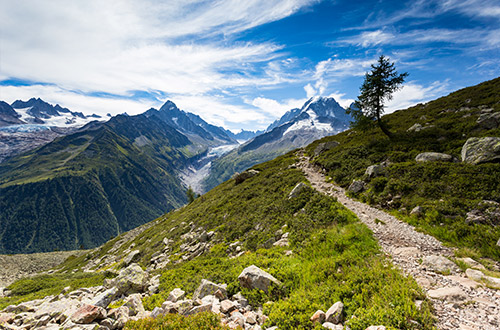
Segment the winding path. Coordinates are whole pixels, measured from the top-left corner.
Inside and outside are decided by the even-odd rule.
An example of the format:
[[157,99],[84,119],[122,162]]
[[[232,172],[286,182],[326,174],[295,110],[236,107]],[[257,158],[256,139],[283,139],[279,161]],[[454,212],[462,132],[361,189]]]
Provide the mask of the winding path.
[[[453,250],[445,246],[434,237],[418,232],[410,225],[401,221],[385,212],[347,197],[343,188],[326,182],[324,174],[309,162],[309,158],[304,155],[303,151],[298,152],[299,160],[298,167],[302,169],[313,188],[320,192],[334,197],[341,203],[357,215],[360,220],[370,228],[382,249],[405,274],[413,276],[422,288],[426,291],[434,306],[438,329],[448,330],[500,330],[500,291],[483,286],[476,282],[469,279],[457,267],[453,268],[450,275],[445,275],[432,271],[421,264],[422,258],[435,255],[449,257],[453,257]],[[443,299],[434,297],[447,292],[447,297]]]

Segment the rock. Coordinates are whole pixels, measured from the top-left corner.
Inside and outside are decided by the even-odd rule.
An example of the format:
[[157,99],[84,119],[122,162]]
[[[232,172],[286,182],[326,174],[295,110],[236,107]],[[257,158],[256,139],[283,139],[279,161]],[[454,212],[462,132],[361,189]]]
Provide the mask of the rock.
[[151,295],[159,292],[160,280],[160,275],[156,275],[149,281],[148,290],[149,294]]
[[13,322],[16,315],[15,313],[8,313],[0,312],[0,325],[7,323],[11,323]]
[[467,268],[465,273],[468,278],[478,282],[482,280],[484,276],[484,275],[481,271],[469,268],[468,270]]
[[428,291],[428,296],[434,299],[438,299],[445,300],[451,302],[460,302],[465,300],[468,298],[466,293],[459,287],[445,287],[437,289]]
[[155,319],[160,316],[165,314],[164,310],[160,307],[155,307],[151,313],[151,317]]
[[270,274],[266,272],[254,265],[251,265],[243,270],[241,274],[239,275],[238,279],[241,286],[248,289],[258,289],[263,291],[267,293],[270,285],[272,283],[279,285],[282,283],[279,281]]
[[479,284],[479,283],[466,277],[462,277],[457,275],[448,275],[450,276],[446,276],[446,278],[454,282],[456,282],[465,287],[470,289],[474,289],[482,285]]
[[176,303],[169,301],[165,301],[162,305],[162,307],[161,307],[164,313],[164,314],[169,313],[170,313],[174,314],[178,312],[177,305],[176,307]]
[[252,177],[258,174],[259,172],[259,171],[252,169],[239,173],[235,173],[233,176],[234,179],[236,184],[239,184]]
[[364,181],[354,180],[348,188],[348,190],[354,193],[359,193],[365,190],[365,183]]
[[322,310],[318,310],[311,316],[310,321],[314,323],[318,323],[323,324],[326,318],[326,314]]
[[145,311],[144,306],[143,308],[142,298],[141,294],[136,293],[138,294],[133,294],[125,298],[123,307],[124,306],[125,306],[129,308],[129,312],[130,316],[133,316]]
[[224,295],[225,296],[227,295],[226,290],[226,286],[224,285],[216,284],[212,282],[205,279],[202,279],[200,286],[196,289],[193,295],[193,300],[201,299],[202,298],[208,295],[214,295],[217,290],[220,290]]
[[196,306],[192,308],[188,311],[183,314],[187,316],[189,315],[193,315],[198,313],[211,311],[212,307],[212,303],[203,303],[202,305]]
[[302,182],[300,182],[295,186],[289,194],[288,197],[288,199],[292,199],[297,197],[303,190],[308,189],[309,189],[309,186]]
[[366,330],[386,330],[386,327],[384,326],[378,325],[380,326],[370,326],[365,329]]
[[464,162],[472,164],[477,164],[491,162],[498,162],[500,159],[500,137],[481,137],[483,138],[474,137],[468,139],[462,148],[461,155],[463,163]]
[[[174,304],[175,308],[178,312],[178,313],[183,314],[188,311],[193,307],[193,300],[187,299],[183,300],[178,301]],[[166,305],[164,308],[163,306],[161,307],[165,309]]]
[[487,129],[487,130],[492,129],[498,128],[500,125],[500,112],[492,113],[485,112],[480,114],[476,122],[480,128]]
[[453,157],[451,155],[442,153],[432,152],[423,152],[425,153],[421,153],[416,156],[415,161],[420,162],[435,162],[439,161],[444,162],[451,162],[453,161]]
[[433,255],[429,256],[425,256],[422,261],[422,266],[429,269],[433,271],[442,273],[451,272],[456,267],[454,263],[445,257],[438,255]]
[[314,155],[317,156],[318,156],[322,153],[331,149],[332,149],[340,144],[339,142],[335,141],[329,141],[327,142],[319,143],[316,147],[314,151]]
[[107,308],[110,303],[114,300],[118,293],[118,289],[115,287],[113,287],[109,289],[98,295],[91,301],[91,305],[98,306],[98,307]]
[[238,304],[243,307],[245,307],[249,305],[248,301],[239,291],[237,294],[233,295],[233,301],[234,301]]
[[337,330],[343,330],[344,327],[340,324],[337,325],[330,322],[324,322],[322,325],[323,328]]
[[422,125],[418,123],[415,123],[415,124],[406,130],[409,132],[420,132],[418,131],[422,130]]
[[467,213],[466,219],[466,223],[470,223],[485,224],[489,225],[496,226],[500,225],[500,204],[494,201],[488,201],[484,200],[479,203],[476,208]]
[[334,324],[339,324],[342,320],[343,314],[342,316],[344,306],[342,302],[338,301],[330,307],[327,311],[325,315],[325,320],[326,322],[330,322]]
[[410,213],[410,215],[414,215],[418,216],[423,215],[424,211],[422,207],[418,206],[414,207]]
[[225,314],[232,312],[235,308],[236,310],[236,304],[232,301],[228,299],[221,301],[220,306],[220,311]]
[[463,258],[458,258],[457,260],[461,261],[467,265],[472,268],[484,270],[486,269],[483,265],[471,258],[467,257]]
[[178,300],[182,300],[185,296],[185,291],[184,291],[179,288],[174,288],[169,294],[167,301],[174,302],[174,303],[178,301]]
[[500,246],[500,237],[496,244],[499,248]]
[[127,266],[132,262],[137,260],[140,254],[140,252],[139,250],[135,250],[131,252],[124,258],[123,262],[125,266]]
[[289,238],[288,240],[289,233],[287,232],[286,234],[285,232],[277,242],[273,243],[273,246],[285,247],[289,246]]
[[245,323],[247,323],[251,325],[253,325],[257,323],[257,315],[256,313],[252,311],[249,311],[243,314]]
[[118,289],[119,293],[126,294],[124,293],[140,292],[144,291],[147,281],[147,275],[138,264],[133,263],[126,268],[121,270],[118,276],[112,281],[112,285]]
[[365,175],[369,177],[367,178],[373,178],[382,175],[384,171],[384,166],[380,165],[370,165],[372,166],[368,166],[365,172]]
[[78,324],[88,324],[92,322],[97,319],[102,319],[106,318],[106,310],[101,307],[90,305],[84,305],[78,309],[71,317],[71,321]]

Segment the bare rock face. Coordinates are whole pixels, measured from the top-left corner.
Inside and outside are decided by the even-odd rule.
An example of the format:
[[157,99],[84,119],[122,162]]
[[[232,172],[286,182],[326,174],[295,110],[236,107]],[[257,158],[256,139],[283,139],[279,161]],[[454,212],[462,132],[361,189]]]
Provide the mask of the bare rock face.
[[101,307],[90,305],[83,305],[71,316],[71,320],[75,323],[80,324],[88,324],[92,322],[97,319],[102,319],[106,318],[106,310]]
[[416,156],[415,161],[420,162],[439,162],[437,161],[446,162],[451,162],[453,161],[453,157],[451,155],[442,153],[432,152],[423,152],[425,153],[421,153]]
[[251,265],[243,270],[241,274],[239,275],[238,279],[241,286],[250,289],[258,289],[268,293],[269,286],[273,283],[279,285],[282,283],[270,274],[266,272],[254,265]]
[[226,286],[217,284],[214,283],[205,279],[202,279],[200,286],[196,289],[193,295],[193,300],[201,299],[209,295],[214,295],[216,291],[220,290],[223,294],[225,297],[226,295]]
[[462,148],[461,155],[462,161],[468,163],[472,164],[476,164],[492,162],[496,162],[500,161],[500,137],[484,137],[480,138],[476,137],[473,137],[468,139]]

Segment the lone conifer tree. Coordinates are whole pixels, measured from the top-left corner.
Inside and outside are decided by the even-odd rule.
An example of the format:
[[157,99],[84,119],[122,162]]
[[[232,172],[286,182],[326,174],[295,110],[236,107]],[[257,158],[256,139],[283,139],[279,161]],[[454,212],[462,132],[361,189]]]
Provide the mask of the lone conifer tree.
[[355,123],[361,123],[367,119],[375,120],[383,132],[390,138],[392,138],[392,134],[380,118],[384,112],[384,103],[392,99],[392,95],[395,91],[399,90],[408,74],[407,72],[400,74],[395,70],[394,63],[390,63],[390,59],[381,54],[377,63],[371,65],[372,69],[365,74],[365,79],[360,89],[361,93],[355,103],[355,109],[351,109],[350,111],[355,119]]

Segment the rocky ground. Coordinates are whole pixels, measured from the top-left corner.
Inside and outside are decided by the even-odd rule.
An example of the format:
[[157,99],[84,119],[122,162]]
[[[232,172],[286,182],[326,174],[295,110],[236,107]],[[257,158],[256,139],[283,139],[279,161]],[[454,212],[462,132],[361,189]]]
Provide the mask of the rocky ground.
[[30,276],[52,268],[62,263],[67,258],[72,255],[79,255],[88,251],[80,250],[75,251],[67,251],[44,253],[25,254],[7,255],[0,255],[0,287],[6,287],[10,284],[21,278]]
[[383,250],[403,272],[414,277],[430,298],[434,305],[437,318],[437,328],[445,330],[457,329],[466,330],[500,330],[500,291],[492,287],[500,288],[500,279],[484,275],[484,266],[469,258],[460,260],[470,267],[463,273],[452,260],[454,255],[453,250],[445,246],[433,237],[416,231],[413,227],[380,210],[347,197],[343,188],[325,182],[325,176],[320,169],[314,167],[303,153],[299,153],[300,159],[299,166],[304,172],[313,187],[319,191],[334,197],[345,206],[356,214],[373,232]]

